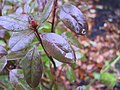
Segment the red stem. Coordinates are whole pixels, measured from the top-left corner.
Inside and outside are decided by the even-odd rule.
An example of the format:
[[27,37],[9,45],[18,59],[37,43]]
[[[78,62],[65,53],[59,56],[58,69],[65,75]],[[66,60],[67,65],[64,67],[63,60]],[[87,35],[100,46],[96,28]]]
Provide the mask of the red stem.
[[54,9],[53,14],[52,25],[51,32],[55,32],[54,31],[55,19],[57,6],[57,1],[59,0],[54,0]]
[[55,70],[57,69],[56,65],[52,57],[50,56],[49,55],[45,49],[42,42],[41,37],[40,37],[38,32],[35,28],[34,32],[35,30],[35,34],[42,46],[45,52],[48,57],[52,62]]
[[0,2],[0,16],[2,16],[2,11],[3,5],[2,7],[2,2]]

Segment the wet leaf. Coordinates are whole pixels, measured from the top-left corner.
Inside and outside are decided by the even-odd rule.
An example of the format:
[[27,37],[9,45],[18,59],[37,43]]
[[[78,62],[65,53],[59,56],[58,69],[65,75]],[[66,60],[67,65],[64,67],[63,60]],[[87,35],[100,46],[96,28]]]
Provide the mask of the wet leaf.
[[42,12],[44,8],[44,2],[42,2],[46,0],[37,0],[38,8],[40,12]]
[[2,29],[10,31],[22,31],[29,30],[29,22],[28,21],[29,15],[25,14],[19,14],[21,15],[15,14],[11,14],[7,16],[0,16],[0,29]]
[[0,48],[0,58],[3,56],[8,54],[7,50],[3,47],[1,45]]
[[117,82],[117,78],[116,75],[108,73],[103,73],[100,75],[100,79],[101,83],[105,84],[106,85],[110,88],[114,87]]
[[13,34],[10,39],[9,42],[9,46],[11,49],[11,51],[18,51],[24,49],[25,47],[29,46],[30,42],[31,43],[34,38],[34,34],[31,30],[31,32],[29,31],[25,31],[23,32],[13,32]]
[[40,18],[41,18],[40,22],[42,22],[42,23],[46,21],[50,14],[51,13],[54,0],[48,0],[45,6]]
[[41,57],[39,53],[36,48],[31,49],[33,50],[28,51],[28,52],[24,58],[23,58],[21,63],[22,65],[23,70],[25,79],[29,86],[33,88],[37,87],[40,81],[42,74],[42,64]]
[[26,89],[22,83],[20,82],[19,81],[20,78],[23,78],[23,73],[20,73],[23,71],[19,69],[12,69],[14,70],[10,70],[10,74],[9,75],[10,79],[10,83],[14,86],[15,90],[26,90]]
[[22,7],[18,7],[15,12],[15,14],[21,14],[23,12],[23,8]]
[[29,4],[26,3],[24,6],[24,12],[29,13],[30,13],[31,9]]
[[38,7],[40,12],[42,12],[44,10],[45,4],[46,4],[48,0],[37,0]]
[[5,34],[5,31],[4,30],[0,30],[0,38],[4,38]]
[[7,60],[5,56],[3,56],[0,60],[0,72],[3,70],[7,63]]
[[6,56],[8,61],[11,60],[17,60],[21,59],[26,55],[26,51],[20,51],[16,52],[11,52],[7,55]]
[[68,28],[77,34],[85,35],[87,32],[88,27],[86,19],[82,12],[75,6],[71,4],[66,4],[62,5],[59,9],[59,17],[63,22],[66,26]]
[[75,73],[72,68],[68,68],[67,72],[66,70],[66,75],[69,81],[72,83],[75,81],[76,77]]
[[41,35],[42,41],[43,44],[45,49],[49,55],[58,60],[65,63],[73,63],[75,60],[75,55],[73,50],[67,41],[61,36],[54,33],[45,33]]
[[79,42],[77,38],[70,32],[65,32],[61,35],[65,35],[66,39],[72,44],[79,48],[81,48],[82,47]]

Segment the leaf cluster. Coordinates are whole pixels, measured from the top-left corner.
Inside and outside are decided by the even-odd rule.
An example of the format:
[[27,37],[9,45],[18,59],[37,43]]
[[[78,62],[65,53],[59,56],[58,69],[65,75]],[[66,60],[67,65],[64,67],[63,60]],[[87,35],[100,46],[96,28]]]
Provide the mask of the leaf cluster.
[[[59,23],[61,21],[63,22],[67,29],[69,29],[73,32],[78,35],[85,35],[87,32],[88,27],[86,19],[82,12],[75,6],[71,4],[65,4],[58,7],[56,13],[56,10],[52,10],[52,9],[56,9],[56,6],[57,0],[39,0],[33,1],[29,0],[25,2],[22,2],[24,6],[22,7],[17,8],[15,12],[11,14],[7,14],[2,16],[0,16],[0,30],[3,30],[11,33],[12,34],[8,42],[8,46],[7,51],[4,46],[0,46],[0,72],[2,72],[5,68],[8,62],[10,62],[15,61],[17,64],[15,68],[7,70],[11,73],[9,74],[10,78],[10,81],[15,89],[18,90],[26,90],[31,87],[32,88],[37,88],[39,85],[40,80],[41,82],[42,75],[45,75],[44,69],[45,67],[45,62],[49,62],[50,59],[54,65],[55,69],[56,67],[54,60],[55,59],[63,63],[70,64],[72,67],[75,62],[76,64],[76,57],[75,52],[72,46],[73,45],[74,45],[79,48],[80,47],[81,47],[79,43],[73,33],[67,31],[63,31],[55,28],[56,27],[54,21],[54,20],[57,16],[60,21],[55,23]],[[52,16],[53,20],[48,28],[46,26],[50,24],[47,21],[52,13],[56,14]],[[75,74],[71,74],[74,76],[73,79],[70,79],[70,75],[68,74],[72,71],[68,70],[67,75],[69,75],[68,79],[69,78],[71,82],[72,82],[75,77]],[[20,79],[23,79],[24,77],[26,82],[27,82],[26,86],[21,82],[24,82]],[[64,33],[64,37],[63,35],[58,35],[60,34],[56,32]],[[47,59],[43,58],[43,57],[47,56],[48,58]],[[38,10],[36,13],[36,5]],[[51,30],[51,27],[54,27],[53,30]],[[22,4],[20,3],[21,4],[17,6],[19,6]],[[46,60],[41,60],[44,59]]]

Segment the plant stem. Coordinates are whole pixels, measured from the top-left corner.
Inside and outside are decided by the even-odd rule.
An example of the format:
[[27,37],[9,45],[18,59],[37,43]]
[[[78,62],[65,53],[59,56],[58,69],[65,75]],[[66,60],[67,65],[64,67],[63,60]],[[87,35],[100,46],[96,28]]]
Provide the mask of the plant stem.
[[35,34],[37,38],[41,44],[45,52],[48,57],[52,62],[55,70],[57,69],[56,66],[56,65],[52,57],[50,56],[49,55],[45,49],[42,42],[41,37],[40,37],[38,32],[37,29],[33,31],[35,31]]
[[114,67],[116,63],[120,60],[120,55],[108,65],[105,67],[103,67],[102,71],[101,69],[101,73],[103,73],[107,71],[112,67]]
[[111,66],[114,66],[120,59],[120,54],[111,64]]
[[2,16],[2,1],[0,1],[0,16]]
[[52,25],[51,32],[55,32],[54,31],[55,19],[57,6],[57,0],[54,0],[54,8],[53,12]]

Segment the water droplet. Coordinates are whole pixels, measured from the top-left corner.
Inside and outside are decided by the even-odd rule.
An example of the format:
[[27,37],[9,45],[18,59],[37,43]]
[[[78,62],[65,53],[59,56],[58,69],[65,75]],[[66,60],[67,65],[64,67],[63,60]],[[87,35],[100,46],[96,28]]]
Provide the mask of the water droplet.
[[84,29],[83,28],[81,33],[83,34],[86,34],[86,30]]

